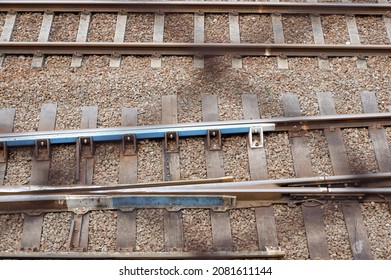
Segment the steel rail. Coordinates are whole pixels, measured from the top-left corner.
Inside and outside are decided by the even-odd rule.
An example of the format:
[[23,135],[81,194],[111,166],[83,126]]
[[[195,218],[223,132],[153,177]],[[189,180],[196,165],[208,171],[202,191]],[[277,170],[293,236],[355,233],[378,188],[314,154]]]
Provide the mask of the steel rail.
[[345,187],[354,187],[358,186],[370,188],[373,185],[378,186],[383,182],[383,186],[387,186],[391,181],[391,172],[381,172],[383,173],[343,175],[301,178],[296,178],[232,182],[229,177],[191,181],[180,181],[133,184],[95,185],[75,185],[53,186],[31,185],[1,186],[0,191],[0,195],[12,196],[13,195],[30,195],[35,196],[41,194],[53,194],[60,195],[65,193],[70,195],[73,194],[110,194],[133,193],[139,192],[144,193],[153,193],[160,190],[165,191],[188,189],[202,190],[215,189],[230,190],[228,189],[246,188],[250,191],[259,188],[261,192],[271,191],[272,192],[285,192],[294,191],[293,187],[299,187],[299,191],[304,189],[311,190],[307,187],[323,188],[332,186]]
[[0,189],[0,195],[25,194],[32,194],[44,193],[48,194],[53,192],[57,194],[80,194],[87,193],[92,191],[111,190],[129,189],[138,188],[149,188],[167,186],[195,185],[215,183],[233,182],[234,177],[230,176],[226,177],[215,178],[201,179],[191,180],[169,181],[165,181],[153,183],[143,183],[127,184],[103,185],[70,185],[52,186],[30,185],[6,186],[2,186]]
[[369,114],[337,115],[313,116],[289,117],[279,118],[248,120],[192,123],[165,125],[154,125],[130,127],[122,127],[108,128],[50,131],[46,131],[14,133],[6,133],[0,134],[0,144],[2,143],[9,147],[35,145],[36,141],[44,139],[49,140],[50,144],[60,144],[75,143],[80,139],[84,137],[90,137],[94,142],[105,141],[120,141],[124,135],[134,134],[137,139],[155,139],[164,138],[166,132],[177,132],[179,137],[205,136],[209,130],[220,130],[221,134],[231,134],[248,133],[252,127],[262,127],[264,132],[279,131],[295,132],[299,133],[303,131],[321,129],[346,128],[389,126],[391,125],[391,113],[371,113]]
[[[82,214],[95,210],[119,210],[130,211],[140,208],[163,208],[172,211],[176,211],[186,208],[209,208],[218,211],[225,211],[229,209],[235,209],[237,201],[256,200],[278,201],[282,199],[284,195],[322,197],[337,195],[345,195],[347,196],[358,195],[362,197],[366,195],[391,195],[391,180],[387,181],[388,187],[320,187],[259,187],[255,186],[251,187],[241,187],[237,186],[225,189],[220,187],[206,189],[205,186],[200,189],[192,188],[185,186],[179,189],[171,188],[156,188],[152,190],[142,189],[127,191],[127,194],[97,194],[94,192],[84,195],[59,195],[55,194],[43,195],[4,195],[0,196],[0,214],[25,213],[32,215],[39,214],[43,212],[62,212],[67,211]],[[342,184],[342,181],[337,184]]]
[[[391,194],[391,172],[384,173],[330,176],[324,177],[295,178],[287,179],[216,183],[164,186],[144,187],[139,188],[133,185],[95,186],[35,186],[31,187],[25,186],[18,190],[18,186],[3,188],[0,193],[0,213],[13,213],[37,211],[41,212],[64,211],[72,211],[78,213],[84,213],[91,210],[123,209],[127,210],[136,208],[159,207],[176,210],[186,207],[210,207],[225,210],[236,206],[236,200],[266,200],[279,198],[283,195],[317,195],[321,196],[337,194],[359,195],[374,194]],[[68,194],[62,194],[65,190]]]
[[167,13],[240,13],[270,14],[272,13],[287,14],[320,14],[324,15],[339,14],[364,15],[383,15],[391,12],[391,7],[387,4],[365,4],[343,3],[292,3],[282,2],[278,3],[256,2],[240,2],[236,3],[224,2],[190,2],[184,1],[182,2],[176,1],[169,2],[137,1],[40,1],[2,1],[0,4],[0,11],[5,12],[11,11],[20,12],[119,12],[135,12],[152,13],[156,12]]
[[[5,143],[8,147],[19,146],[34,145],[37,140],[45,139],[49,140],[51,144],[59,144],[76,143],[80,138],[89,137],[95,142],[106,141],[117,141],[122,140],[125,135],[134,135],[138,139],[154,139],[165,138],[166,133],[178,132],[178,137],[183,137],[206,136],[209,130],[219,130],[222,135],[227,134],[233,134],[248,133],[252,127],[262,127],[263,131],[274,131],[274,124],[270,123],[263,124],[259,119],[258,121],[237,121],[215,122],[211,122],[169,125],[155,125],[145,126],[123,127],[94,129],[72,130],[37,132],[22,133],[0,134],[0,143]],[[391,122],[391,113],[390,115],[390,124]]]
[[33,252],[29,251],[11,252],[0,252],[0,258],[23,259],[156,259],[160,260],[165,259],[235,259],[246,258],[244,259],[253,258],[257,259],[260,258],[277,258],[285,256],[285,252],[280,250],[280,248],[267,249],[264,251],[224,251],[202,252],[182,252],[178,251],[170,252]]
[[227,55],[244,56],[281,56],[304,57],[312,57],[369,56],[391,56],[391,45],[355,45],[333,44],[258,44],[210,43],[138,43],[94,42],[0,42],[0,54],[19,55],[79,55],[153,55],[158,56],[162,55],[209,56]]

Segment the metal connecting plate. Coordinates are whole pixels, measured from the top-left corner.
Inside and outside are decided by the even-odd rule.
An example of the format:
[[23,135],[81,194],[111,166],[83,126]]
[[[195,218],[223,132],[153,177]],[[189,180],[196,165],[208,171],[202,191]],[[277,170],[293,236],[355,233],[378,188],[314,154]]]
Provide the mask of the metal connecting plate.
[[174,132],[166,132],[165,135],[164,141],[165,149],[166,153],[175,153],[179,152],[179,136],[177,132],[173,131]]
[[249,138],[249,144],[251,148],[262,148],[264,139],[263,138],[263,130],[262,126],[257,126],[259,127],[251,127],[250,130],[248,140]]
[[218,151],[222,149],[221,133],[220,130],[208,130],[207,137],[207,146],[209,151]]
[[37,161],[41,161],[50,160],[51,150],[50,141],[47,139],[43,139],[39,140],[36,140],[35,147],[35,158]]
[[134,134],[127,134],[122,137],[122,143],[123,155],[127,156],[136,155],[137,151],[137,142],[136,135]]

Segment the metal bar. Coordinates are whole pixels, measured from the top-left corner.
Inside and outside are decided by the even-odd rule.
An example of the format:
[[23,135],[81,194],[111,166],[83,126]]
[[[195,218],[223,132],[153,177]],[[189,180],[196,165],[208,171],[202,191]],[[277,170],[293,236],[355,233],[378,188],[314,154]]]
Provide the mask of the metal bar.
[[[113,194],[130,193],[159,193],[170,192],[183,193],[195,191],[204,192],[210,192],[226,190],[227,193],[236,191],[241,188],[245,192],[266,192],[283,193],[296,192],[296,193],[313,191],[310,187],[323,188],[329,187],[329,192],[335,193],[342,192],[344,193],[355,192],[355,187],[360,186],[359,189],[368,193],[384,192],[388,192],[387,187],[391,186],[391,172],[383,173],[355,175],[344,175],[324,177],[297,178],[270,180],[213,183],[201,184],[194,183],[192,184],[177,184],[167,186],[167,182],[156,183],[151,185],[150,184],[116,185],[109,186],[99,185],[86,185],[82,186],[78,185],[66,186],[27,186],[23,185],[17,186],[5,186],[0,189],[0,194],[11,196],[17,194],[22,194],[26,195],[31,194],[48,193],[84,194],[82,193],[95,194],[104,194],[109,193]],[[280,187],[289,187],[290,188],[277,188]],[[335,187],[345,187],[340,189]]]
[[0,7],[0,11],[5,12],[9,11],[28,12],[43,12],[47,11],[60,12],[78,12],[82,11],[97,12],[140,12],[151,13],[155,12],[168,13],[192,13],[196,12],[217,13],[268,13],[291,14],[344,14],[367,15],[381,15],[389,13],[391,9],[389,4],[366,4],[336,3],[278,3],[272,2],[268,3],[262,2],[192,2],[179,1],[175,2],[131,1],[122,1],[2,1]]
[[59,194],[29,195],[16,195],[0,196],[0,214],[19,213],[23,212],[29,214],[47,212],[55,212],[70,211],[75,213],[81,215],[93,210],[118,210],[129,211],[140,208],[161,208],[173,211],[178,211],[184,208],[204,208],[223,211],[236,207],[236,201],[252,199],[253,200],[271,200],[276,201],[277,195],[287,195],[321,197],[340,195],[348,197],[353,195],[357,196],[387,194],[391,194],[391,187],[379,188],[365,187],[349,188],[337,187],[339,188],[329,187],[270,187],[272,186],[244,187],[236,186],[233,188],[228,188],[216,187],[207,189],[203,188],[198,189],[196,188],[189,189],[186,185],[179,189],[164,189],[160,188],[145,190],[147,189],[138,189],[130,191],[125,194],[114,195],[89,193],[84,195],[63,195]]
[[159,259],[157,260],[166,259],[221,259],[262,258],[275,258],[284,257],[285,253],[280,250],[268,250],[264,251],[247,251],[243,252],[239,251],[201,252],[76,252],[58,252],[54,253],[50,252],[0,252],[0,258],[9,258],[14,259],[25,258],[30,259],[34,258],[45,259]]
[[62,55],[76,55],[79,57],[83,55],[182,55],[191,56],[195,55],[200,56],[232,55],[251,56],[263,56],[316,57],[321,57],[328,56],[332,57],[347,56],[391,56],[391,45],[372,45],[316,44],[246,44],[224,43],[152,43],[148,42],[142,43],[131,43],[127,42],[123,43],[113,42],[0,42],[0,53],[5,54],[33,54],[37,53],[49,55],[51,54]]
[[51,144],[70,143],[76,143],[77,139],[85,137],[91,138],[94,142],[103,141],[118,141],[122,140],[122,136],[128,134],[135,134],[138,139],[143,139],[164,138],[166,132],[177,132],[180,137],[203,136],[207,135],[208,130],[221,130],[222,134],[248,133],[251,127],[255,123],[263,127],[263,131],[270,131],[274,129],[274,124],[271,123],[263,125],[259,122],[253,121],[242,121],[238,123],[234,122],[216,122],[189,124],[173,124],[137,127],[119,127],[107,129],[92,129],[70,130],[47,132],[18,133],[10,134],[0,134],[0,142],[7,142],[8,146],[35,145],[35,140],[44,139],[49,139]]
[[232,182],[234,177],[226,177],[207,179],[190,180],[180,181],[168,181],[153,183],[136,183],[137,179],[137,178],[130,178],[132,182],[126,183],[120,179],[120,184],[116,185],[109,186],[89,185],[81,186],[83,185],[61,186],[38,186],[40,185],[30,186],[23,185],[17,186],[3,186],[0,190],[0,194],[24,193],[40,191],[45,192],[55,191],[59,193],[63,192],[68,194],[77,193],[85,191],[90,191],[106,189],[107,188],[113,190],[117,189],[130,188],[146,188],[166,186],[170,186],[191,185],[200,184],[215,183]]
[[78,215],[82,215],[92,210],[123,210],[127,211],[139,208],[161,208],[171,210],[178,210],[184,208],[209,208],[218,209],[222,211],[236,206],[236,196],[216,195],[148,195],[116,195],[112,196],[106,195],[40,195],[33,197],[28,195],[16,196],[0,196],[0,213],[17,213],[24,212],[28,213],[41,212],[45,212],[72,211]]
[[[44,201],[53,201],[58,207],[53,209],[68,209],[63,205],[65,201],[69,201],[68,206],[76,207],[83,202],[86,207],[96,207],[93,209],[100,209],[100,207],[107,209],[118,209],[139,206],[143,207],[154,206],[171,206],[176,208],[178,204],[165,204],[165,201],[170,201],[169,197],[163,197],[162,200],[160,195],[179,197],[176,201],[180,201],[184,205],[191,206],[192,200],[185,198],[188,195],[202,196],[208,194],[219,196],[224,195],[228,196],[239,193],[264,194],[317,194],[321,195],[332,194],[391,194],[391,187],[371,187],[370,182],[368,187],[329,187],[325,186],[315,187],[285,187],[269,184],[264,185],[254,182],[250,185],[243,185],[239,182],[228,184],[223,183],[213,186],[204,185],[196,186],[182,186],[179,188],[172,187],[172,188],[135,189],[123,191],[117,190],[117,192],[103,192],[93,191],[75,195],[71,194],[34,194],[34,196],[27,194],[0,195],[0,203],[6,203]],[[9,205],[10,209],[18,208],[22,209],[26,205]],[[390,186],[390,181],[388,181],[388,186]],[[156,195],[158,199],[153,199]],[[213,205],[210,203],[204,205]],[[42,208],[42,205],[37,206]],[[194,199],[197,203],[197,199]]]
[[208,122],[166,125],[155,125],[139,127],[125,127],[90,129],[70,130],[43,132],[33,132],[0,134],[0,142],[6,142],[10,146],[34,145],[36,140],[43,139],[49,139],[51,144],[57,144],[76,143],[77,139],[81,137],[91,137],[93,141],[97,142],[102,141],[118,141],[122,140],[122,136],[128,134],[133,134],[137,135],[137,139],[144,139],[163,138],[166,132],[176,131],[180,137],[205,136],[208,130],[220,130],[221,134],[232,134],[249,133],[251,126],[262,126],[264,132],[277,131],[292,131],[296,132],[320,129],[349,128],[367,127],[380,125],[387,126],[391,125],[391,113],[373,113],[367,114],[322,116],[278,118],[270,119],[248,120],[213,122]]

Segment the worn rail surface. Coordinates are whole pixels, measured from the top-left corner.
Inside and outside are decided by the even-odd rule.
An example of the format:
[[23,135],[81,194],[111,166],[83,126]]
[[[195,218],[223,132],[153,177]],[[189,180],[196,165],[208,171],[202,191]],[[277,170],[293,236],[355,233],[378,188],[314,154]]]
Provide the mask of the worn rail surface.
[[169,1],[165,2],[153,1],[72,1],[26,1],[2,1],[0,7],[0,11],[6,12],[10,11],[17,12],[103,12],[138,12],[149,13],[153,12],[168,13],[260,13],[269,14],[273,13],[284,14],[321,14],[325,15],[336,14],[361,15],[383,15],[391,13],[391,5],[383,4],[367,4],[345,3],[297,3],[281,2],[277,3],[259,2],[191,2]]

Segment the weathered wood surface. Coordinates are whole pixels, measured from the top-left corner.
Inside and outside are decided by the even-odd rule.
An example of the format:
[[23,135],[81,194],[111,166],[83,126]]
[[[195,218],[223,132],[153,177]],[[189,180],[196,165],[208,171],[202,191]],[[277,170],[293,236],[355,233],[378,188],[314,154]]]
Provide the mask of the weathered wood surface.
[[[182,213],[181,211],[175,212],[170,212],[164,209],[164,221],[165,243],[165,247],[166,251],[172,251],[177,250],[181,251],[183,246],[183,234]],[[169,181],[175,180],[180,180],[180,171],[179,152],[168,153],[165,147],[163,147],[163,170],[164,180]],[[178,122],[177,111],[177,95],[168,95],[166,96],[162,96],[162,124],[174,124]]]
[[[11,133],[13,129],[13,125],[15,116],[15,109],[13,108],[8,108],[6,109],[0,109],[0,133]],[[4,184],[4,182],[7,166],[7,162],[0,162],[0,186]],[[5,153],[4,156],[6,156]]]
[[[371,255],[371,250],[368,237],[364,225],[358,202],[343,202],[342,207],[351,247],[352,254],[355,259],[365,259]],[[345,149],[341,129],[333,129],[331,132],[328,128],[324,130],[328,146],[334,175],[346,175],[351,174],[351,170]],[[332,97],[331,92],[324,92],[320,93],[317,93],[320,113],[323,115],[335,115],[336,111]],[[356,232],[357,229],[360,232]]]
[[[87,40],[88,31],[91,19],[91,14],[89,13],[81,13],[80,18],[77,36],[76,38],[76,42],[86,42]],[[76,67],[81,67],[82,63],[82,56],[80,55],[73,55],[71,63],[71,67],[78,68]]]
[[[307,238],[308,247],[311,259],[328,259],[330,258],[328,250],[326,235],[323,222],[322,211],[320,206],[309,207],[303,204],[302,207],[303,216]],[[297,177],[310,177],[314,176],[312,169],[309,151],[304,135],[299,135],[299,136],[291,134],[290,137],[291,147],[294,164],[295,173]],[[293,94],[284,94],[283,99],[284,115],[287,117],[296,117],[301,115],[300,107],[298,97]]]
[[[129,212],[117,211],[117,232],[116,247],[118,251],[133,251],[136,245],[136,223],[137,209]],[[137,154],[133,155],[125,155],[123,150],[121,147],[120,152],[119,180],[119,184],[133,183],[137,183]],[[123,108],[121,118],[121,126],[137,126],[137,109],[129,108]]]
[[[42,214],[35,216],[31,216],[24,214],[24,222],[22,235],[21,242],[21,248],[28,250],[39,250],[41,238],[43,222],[44,215]],[[49,154],[49,160],[38,160],[33,157],[30,181],[30,185],[47,185],[49,180],[50,158]],[[38,128],[38,131],[47,131],[54,130],[57,110],[57,104],[43,104],[41,110]]]

